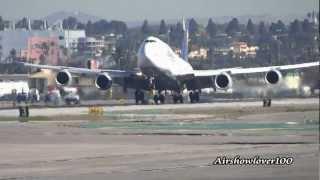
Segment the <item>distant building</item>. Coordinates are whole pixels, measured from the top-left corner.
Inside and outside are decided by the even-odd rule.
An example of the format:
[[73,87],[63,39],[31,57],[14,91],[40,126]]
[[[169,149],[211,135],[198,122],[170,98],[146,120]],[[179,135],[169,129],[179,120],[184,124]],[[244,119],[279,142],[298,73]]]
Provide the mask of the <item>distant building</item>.
[[249,45],[245,42],[235,42],[231,44],[230,50],[233,51],[233,52],[235,56],[240,58],[240,59],[248,57],[252,57],[252,58],[256,57],[256,54],[259,49],[259,47],[257,46],[247,46]]
[[17,53],[17,54],[21,54],[22,49],[23,50],[28,49],[28,42],[29,38],[35,37],[50,38],[54,38],[58,39],[58,46],[69,48],[72,50],[76,50],[78,46],[78,39],[80,38],[84,38],[86,37],[85,32],[84,30],[37,30],[15,29],[9,29],[4,31],[0,31],[0,46],[2,47],[0,50],[0,54],[2,54],[2,59],[4,59],[10,55],[10,50],[15,49]]
[[86,38],[79,38],[78,47],[78,51],[84,52],[84,53],[89,55],[92,56],[97,56],[95,57],[101,56],[102,53],[104,48],[105,48],[105,43],[104,39],[100,38],[100,39],[92,37],[88,37]]
[[208,55],[208,48],[199,48],[199,49],[191,51],[188,56],[189,58],[194,59],[207,59]]
[[37,64],[41,62],[47,60],[46,62],[42,62],[47,64],[56,65],[58,64],[59,52],[58,38],[50,37],[52,38],[44,37],[29,37],[28,42],[27,49],[23,50],[21,50],[21,54],[20,56],[25,59],[29,62],[35,63]]
[[231,50],[230,47],[217,47],[216,49],[215,47],[213,51],[214,55],[222,56],[225,56],[229,54]]
[[60,37],[62,41],[64,41],[65,44],[63,46],[73,51],[76,51],[78,47],[79,42],[79,38],[80,39],[86,38],[85,30],[65,30],[62,37]]

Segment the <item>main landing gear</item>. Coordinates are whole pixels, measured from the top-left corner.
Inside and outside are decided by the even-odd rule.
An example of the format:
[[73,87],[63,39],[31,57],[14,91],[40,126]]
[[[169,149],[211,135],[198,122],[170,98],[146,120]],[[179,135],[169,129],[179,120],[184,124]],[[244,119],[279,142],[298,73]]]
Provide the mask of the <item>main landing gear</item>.
[[271,98],[267,99],[265,99],[267,98],[263,99],[263,107],[271,107],[272,98],[271,100]]
[[199,91],[191,91],[189,94],[190,102],[193,103],[198,103],[200,100],[200,95]]
[[141,101],[141,104],[144,104],[145,102],[144,96],[144,92],[140,90],[136,90],[135,93],[135,100],[136,104],[139,104]]
[[154,95],[154,98],[153,99],[155,104],[160,104],[158,103],[163,104],[165,103],[165,95],[164,95],[160,93],[157,95],[158,94]]
[[[136,90],[135,93],[135,102],[137,105],[140,104],[146,104],[144,92],[141,90]],[[154,105],[155,104],[164,104],[166,101],[165,94],[164,94],[160,92],[159,93],[153,96]],[[172,97],[173,103],[175,104],[179,103],[183,104],[184,102],[184,98],[181,92],[173,92]],[[193,103],[198,103],[200,100],[200,91],[196,91],[198,90],[194,91],[191,91],[189,94],[190,102]]]
[[184,102],[184,101],[183,97],[181,93],[174,93],[173,96],[173,103],[175,104],[179,103],[183,104]]

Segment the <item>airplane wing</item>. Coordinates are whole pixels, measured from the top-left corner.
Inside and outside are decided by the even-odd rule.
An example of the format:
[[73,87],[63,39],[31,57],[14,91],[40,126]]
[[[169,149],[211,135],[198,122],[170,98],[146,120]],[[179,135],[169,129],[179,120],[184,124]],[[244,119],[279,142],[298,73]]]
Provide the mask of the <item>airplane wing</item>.
[[194,73],[196,77],[201,77],[216,76],[224,72],[231,74],[229,75],[244,74],[249,74],[254,73],[267,72],[273,70],[280,70],[278,71],[285,70],[298,69],[312,67],[319,66],[319,62],[309,62],[311,63],[306,63],[290,65],[278,66],[261,67],[249,68],[240,68],[242,67],[224,69],[208,70],[195,70]]
[[112,77],[128,77],[131,75],[137,74],[139,72],[129,71],[118,70],[106,69],[95,69],[79,68],[75,67],[59,66],[43,65],[27,63],[22,63],[23,65],[27,67],[31,67],[41,69],[48,69],[56,71],[67,70],[71,73],[76,74],[77,74],[96,75],[102,73],[107,73]]

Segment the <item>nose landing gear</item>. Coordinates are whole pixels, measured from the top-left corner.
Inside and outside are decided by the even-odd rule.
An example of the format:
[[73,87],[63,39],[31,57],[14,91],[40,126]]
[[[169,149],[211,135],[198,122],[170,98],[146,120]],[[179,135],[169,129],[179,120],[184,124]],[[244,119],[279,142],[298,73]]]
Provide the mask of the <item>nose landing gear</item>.
[[263,99],[263,107],[271,107],[272,98],[271,100],[271,98],[269,99],[265,99],[267,98]]

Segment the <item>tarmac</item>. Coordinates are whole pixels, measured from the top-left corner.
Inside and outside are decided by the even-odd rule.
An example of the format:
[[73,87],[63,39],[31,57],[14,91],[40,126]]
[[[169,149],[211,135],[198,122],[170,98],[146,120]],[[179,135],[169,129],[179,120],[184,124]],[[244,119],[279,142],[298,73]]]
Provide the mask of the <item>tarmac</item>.
[[[319,98],[310,98],[308,99],[288,99],[274,100],[271,108],[263,108],[261,101],[243,102],[222,102],[198,104],[107,106],[102,107],[103,111],[95,114],[89,113],[89,109],[85,107],[30,109],[30,119],[23,119],[17,118],[17,110],[0,110],[0,179],[98,179],[163,180],[182,179],[186,180],[237,179],[256,179],[260,180],[275,179],[300,179],[319,180]],[[251,158],[257,156],[263,158],[292,157],[295,161],[289,165],[214,165],[213,162],[219,157],[233,158],[238,155],[244,158]]]

